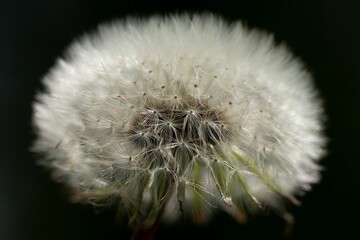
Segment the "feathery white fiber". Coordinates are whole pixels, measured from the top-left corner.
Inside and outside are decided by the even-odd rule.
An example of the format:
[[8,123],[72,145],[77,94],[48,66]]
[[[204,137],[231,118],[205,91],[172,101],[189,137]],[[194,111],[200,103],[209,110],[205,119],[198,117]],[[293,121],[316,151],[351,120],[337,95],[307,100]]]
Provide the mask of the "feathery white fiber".
[[120,201],[119,210],[128,215],[130,221],[145,217],[149,224],[153,223],[161,211],[170,218],[177,218],[182,214],[196,221],[206,221],[216,208],[221,208],[235,215],[239,212],[252,212],[259,208],[268,207],[281,212],[285,211],[282,203],[285,198],[297,204],[295,196],[309,189],[311,184],[319,181],[319,167],[317,162],[324,152],[324,138],[322,134],[322,108],[313,85],[311,77],[302,64],[283,46],[276,46],[271,36],[265,33],[244,28],[240,22],[231,25],[212,15],[181,15],[169,17],[153,17],[147,20],[129,19],[100,26],[97,32],[87,35],[75,42],[44,78],[45,92],[37,95],[37,100],[34,104],[34,124],[39,136],[32,149],[47,156],[40,162],[49,167],[58,181],[65,183],[73,189],[78,200],[95,204]]

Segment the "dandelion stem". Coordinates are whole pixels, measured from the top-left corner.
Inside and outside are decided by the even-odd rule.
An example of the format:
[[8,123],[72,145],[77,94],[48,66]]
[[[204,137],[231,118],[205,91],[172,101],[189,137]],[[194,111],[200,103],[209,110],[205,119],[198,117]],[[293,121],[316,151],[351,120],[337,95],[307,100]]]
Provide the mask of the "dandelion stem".
[[150,226],[149,226],[145,224],[146,220],[146,217],[140,221],[136,229],[135,229],[132,237],[131,240],[151,240],[155,239],[155,236],[160,225],[161,219],[162,216],[165,208],[165,204],[164,204],[156,218],[155,222]]
[[[150,217],[146,215],[144,216],[140,219],[136,229],[135,229],[132,237],[131,240],[151,240],[155,239],[155,236],[160,225],[161,219],[166,207],[167,203],[169,200],[169,195],[165,194],[164,196],[164,200],[158,212],[154,221],[150,226],[149,224],[148,217]],[[169,181],[172,182],[172,180]]]
[[163,214],[159,214],[154,224],[149,227],[150,226],[144,226],[143,221],[141,221],[139,222],[139,226],[135,230],[131,239],[132,240],[150,240],[154,239],[156,233],[159,227],[160,223],[161,215]]

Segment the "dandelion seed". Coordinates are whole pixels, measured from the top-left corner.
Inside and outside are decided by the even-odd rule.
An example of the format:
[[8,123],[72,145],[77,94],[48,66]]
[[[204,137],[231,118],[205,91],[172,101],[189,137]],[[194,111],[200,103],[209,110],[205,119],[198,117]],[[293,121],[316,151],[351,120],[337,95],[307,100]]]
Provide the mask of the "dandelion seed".
[[162,213],[169,219],[184,217],[198,222],[208,220],[215,211],[223,209],[242,221],[257,209],[268,207],[284,215],[284,199],[297,203],[296,196],[309,189],[309,185],[319,181],[318,159],[323,155],[325,142],[322,132],[323,111],[311,78],[302,65],[285,47],[276,45],[268,34],[254,30],[248,30],[239,23],[229,26],[222,20],[210,15],[195,16],[183,15],[163,18],[155,17],[140,21],[133,19],[103,25],[95,32],[75,42],[44,78],[46,92],[38,94],[34,106],[34,123],[38,136],[33,149],[46,157],[40,162],[50,168],[60,181],[75,189],[79,200],[96,205],[118,200],[132,223],[141,218],[151,226]]

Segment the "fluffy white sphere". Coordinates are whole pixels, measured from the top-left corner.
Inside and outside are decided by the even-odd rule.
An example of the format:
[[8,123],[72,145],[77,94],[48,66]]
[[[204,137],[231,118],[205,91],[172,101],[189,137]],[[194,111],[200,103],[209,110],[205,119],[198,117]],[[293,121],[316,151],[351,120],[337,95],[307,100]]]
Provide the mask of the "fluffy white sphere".
[[34,123],[38,136],[33,149],[47,156],[40,162],[49,167],[58,180],[72,187],[78,200],[97,204],[120,200],[124,212],[133,220],[143,216],[150,225],[163,210],[166,216],[176,218],[181,215],[179,211],[194,220],[206,220],[213,210],[220,207],[233,214],[267,206],[283,212],[282,203],[285,198],[297,203],[295,196],[319,180],[319,168],[317,161],[323,155],[324,138],[322,134],[322,109],[310,76],[301,63],[283,46],[276,46],[271,36],[265,33],[244,28],[239,22],[230,25],[220,19],[210,15],[194,16],[182,15],[170,17],[153,17],[146,20],[130,19],[103,25],[94,33],[85,36],[74,43],[44,78],[45,92],[37,95],[37,100],[34,104]]

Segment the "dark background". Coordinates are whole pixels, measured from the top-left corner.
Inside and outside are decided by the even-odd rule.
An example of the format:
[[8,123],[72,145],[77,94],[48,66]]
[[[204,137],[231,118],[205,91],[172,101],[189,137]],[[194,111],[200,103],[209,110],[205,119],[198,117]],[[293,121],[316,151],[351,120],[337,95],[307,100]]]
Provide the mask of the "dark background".
[[[41,88],[40,79],[72,40],[83,33],[92,29],[100,22],[132,15],[146,16],[151,14],[189,11],[194,12],[212,11],[230,20],[242,19],[248,26],[264,29],[275,33],[277,42],[285,42],[302,59],[313,74],[316,83],[325,101],[325,107],[328,117],[326,134],[331,138],[328,146],[329,152],[321,163],[325,168],[322,181],[313,191],[302,198],[303,206],[290,208],[296,219],[296,223],[292,239],[360,239],[359,205],[360,161],[359,156],[360,140],[360,15],[360,1],[333,0],[293,1],[239,1],[230,4],[220,0],[195,3],[162,3],[155,1],[142,2],[134,1],[123,2],[119,1],[6,1],[0,0],[0,115],[1,137],[0,182],[0,239],[6,240],[29,239],[128,239],[130,234],[127,230],[114,224],[115,214],[111,211],[96,213],[88,206],[69,203],[66,193],[61,185],[52,181],[48,172],[35,164],[35,157],[27,150],[34,137],[30,127],[32,110],[31,105],[36,90]],[[247,225],[240,225],[226,215],[220,215],[207,226],[199,227],[184,226],[162,227],[158,233],[158,239],[283,239],[284,221],[274,215],[252,219]]]

